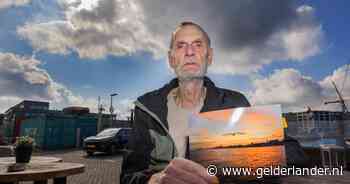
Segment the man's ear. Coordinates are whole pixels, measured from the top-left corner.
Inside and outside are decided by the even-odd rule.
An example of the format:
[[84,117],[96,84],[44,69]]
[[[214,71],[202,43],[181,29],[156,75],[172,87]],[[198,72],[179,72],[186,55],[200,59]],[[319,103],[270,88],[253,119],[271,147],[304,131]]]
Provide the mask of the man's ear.
[[172,54],[172,50],[169,50],[168,53],[168,61],[171,68],[175,68],[175,62],[174,58]]
[[211,65],[213,61],[213,48],[209,47],[208,50],[207,56],[208,58],[208,65]]

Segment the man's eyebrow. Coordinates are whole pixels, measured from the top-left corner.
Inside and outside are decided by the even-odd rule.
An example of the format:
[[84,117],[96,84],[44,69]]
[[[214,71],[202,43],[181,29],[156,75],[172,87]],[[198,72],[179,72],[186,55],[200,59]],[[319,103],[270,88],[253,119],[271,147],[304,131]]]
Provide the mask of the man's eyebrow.
[[183,41],[177,41],[176,44],[187,44],[187,42]]
[[[205,41],[200,38],[197,39],[191,42],[192,43],[203,43],[201,42]],[[184,41],[177,41],[176,44],[188,44],[188,42]]]
[[198,40],[195,40],[191,43],[202,43],[204,41],[201,39],[196,39]]

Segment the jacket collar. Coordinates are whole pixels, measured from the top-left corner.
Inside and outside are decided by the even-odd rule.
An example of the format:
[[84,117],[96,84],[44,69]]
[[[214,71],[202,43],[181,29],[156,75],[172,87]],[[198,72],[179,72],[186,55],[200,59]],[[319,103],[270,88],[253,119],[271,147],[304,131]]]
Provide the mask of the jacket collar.
[[[163,122],[166,127],[168,128],[167,117],[168,110],[167,105],[167,97],[171,90],[179,86],[177,78],[173,78],[170,82],[159,89],[145,94],[137,99],[140,103],[141,103],[150,111],[156,115],[157,115],[161,122]],[[201,112],[205,111],[210,110],[212,106],[217,106],[218,104],[219,103],[208,99],[217,99],[218,96],[215,84],[207,77],[204,77],[203,82],[204,85],[207,89],[206,98],[205,98],[203,107],[201,110]]]
[[[159,89],[161,93],[161,95],[167,97],[169,93],[172,89],[176,88],[180,85],[179,84],[178,78],[175,78],[173,79],[167,84],[161,88]],[[203,83],[206,88],[211,88],[209,89],[215,88],[215,84],[207,77],[205,76],[203,79]]]

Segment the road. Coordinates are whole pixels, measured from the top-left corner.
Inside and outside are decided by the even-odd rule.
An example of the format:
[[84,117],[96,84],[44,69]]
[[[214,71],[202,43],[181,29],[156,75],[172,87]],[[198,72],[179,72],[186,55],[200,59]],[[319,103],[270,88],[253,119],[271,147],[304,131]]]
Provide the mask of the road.
[[[88,157],[84,151],[75,149],[71,150],[52,151],[35,153],[34,155],[49,156],[58,157],[62,158],[64,162],[70,162],[81,163],[86,166],[84,173],[77,175],[73,175],[68,177],[68,184],[119,184],[119,180],[121,168],[122,160],[122,152],[118,153],[114,155],[110,155],[102,153],[98,153],[93,156]],[[23,184],[27,184],[29,182],[23,182]],[[52,181],[48,182],[52,184]]]

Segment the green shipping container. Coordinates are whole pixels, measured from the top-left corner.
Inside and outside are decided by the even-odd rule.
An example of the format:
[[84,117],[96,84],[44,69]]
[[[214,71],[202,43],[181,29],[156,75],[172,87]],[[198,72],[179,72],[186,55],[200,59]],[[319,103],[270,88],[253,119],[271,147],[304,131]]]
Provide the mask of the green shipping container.
[[30,136],[34,138],[36,147],[40,148],[44,148],[45,146],[44,138],[45,136],[45,117],[35,117],[33,118],[29,118],[22,121],[20,129],[20,135],[23,136]]
[[79,145],[82,146],[83,140],[87,137],[91,136],[95,136],[97,133],[97,123],[98,119],[96,117],[92,117],[86,116],[88,117],[76,117],[76,121],[75,125],[76,125],[77,132],[79,132]]
[[93,116],[75,116],[69,115],[59,114],[57,115],[44,115],[42,116],[30,117],[24,120],[21,125],[20,134],[21,136],[27,135],[31,136],[35,138],[36,146],[41,149],[46,149],[50,150],[57,149],[72,148],[77,146],[77,142],[81,146],[85,137],[96,135],[97,125],[97,118]]
[[73,117],[69,116],[48,116],[46,120],[45,145],[45,149],[59,149],[75,147],[75,140],[76,134]]

